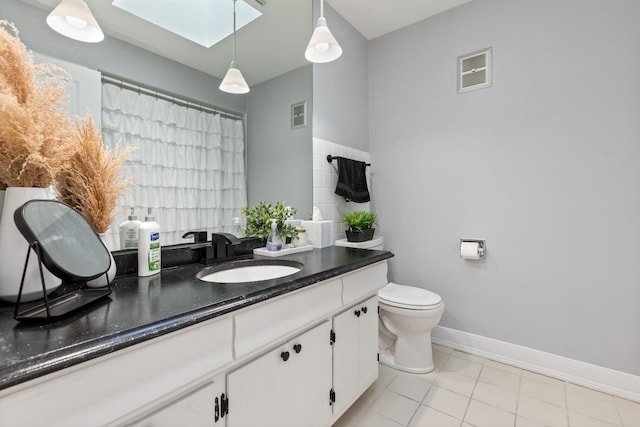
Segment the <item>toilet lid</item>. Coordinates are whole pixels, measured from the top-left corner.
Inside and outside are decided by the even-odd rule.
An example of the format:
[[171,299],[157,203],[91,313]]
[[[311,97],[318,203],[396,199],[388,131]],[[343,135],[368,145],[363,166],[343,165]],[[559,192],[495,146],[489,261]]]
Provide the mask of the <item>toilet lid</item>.
[[421,309],[428,309],[441,304],[442,298],[436,293],[420,288],[409,286],[400,285],[390,282],[383,288],[378,291],[378,297],[384,302],[394,306]]

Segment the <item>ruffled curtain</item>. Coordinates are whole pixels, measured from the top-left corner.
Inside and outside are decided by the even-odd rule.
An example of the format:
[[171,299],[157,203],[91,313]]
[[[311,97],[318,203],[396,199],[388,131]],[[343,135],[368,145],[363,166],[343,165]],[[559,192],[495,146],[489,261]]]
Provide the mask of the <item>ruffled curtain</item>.
[[102,127],[104,142],[108,148],[117,145],[136,147],[123,168],[123,174],[134,176],[135,185],[117,203],[118,218],[108,231],[106,238],[107,246],[113,250],[120,248],[118,226],[126,218],[131,207],[135,208],[139,220],[143,221],[148,207],[153,207],[153,214],[161,229],[161,241],[163,245],[189,242],[181,237],[187,231],[197,230],[233,232],[232,218],[240,215],[240,210],[247,205],[245,158],[245,133],[242,119],[222,117],[218,114],[186,107],[152,96],[105,82],[102,86]]

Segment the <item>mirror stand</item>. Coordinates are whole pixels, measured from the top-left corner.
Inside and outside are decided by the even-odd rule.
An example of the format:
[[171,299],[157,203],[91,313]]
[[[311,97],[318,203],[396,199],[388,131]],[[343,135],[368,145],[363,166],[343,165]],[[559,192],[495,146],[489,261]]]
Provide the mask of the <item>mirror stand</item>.
[[[66,293],[50,299],[47,295],[43,269],[43,261],[41,248],[38,241],[29,242],[18,295],[14,312],[14,319],[20,321],[41,321],[56,320],[72,312],[89,305],[98,300],[111,294],[112,290],[110,284],[105,288],[100,289],[82,288]],[[20,312],[21,299],[28,265],[30,256],[32,249],[38,257],[38,263],[43,295],[43,302],[28,305],[30,306]]]

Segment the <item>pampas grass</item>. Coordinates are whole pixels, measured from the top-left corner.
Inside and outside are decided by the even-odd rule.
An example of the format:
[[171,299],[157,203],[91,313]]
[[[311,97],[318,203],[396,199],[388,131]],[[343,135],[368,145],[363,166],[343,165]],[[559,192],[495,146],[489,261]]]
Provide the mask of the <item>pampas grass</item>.
[[116,201],[131,182],[131,178],[120,178],[121,167],[131,149],[127,148],[121,149],[117,147],[110,150],[104,146],[101,132],[96,129],[92,118],[89,113],[86,118],[77,124],[77,135],[75,139],[75,151],[56,178],[55,187],[59,200],[73,207],[82,213],[97,233],[105,233],[115,218]]
[[68,155],[73,138],[74,131],[71,120],[64,111],[64,87],[69,81],[68,75],[61,69],[51,64],[34,64],[32,56],[20,40],[17,28],[6,20],[0,20],[0,189],[7,186],[18,187],[48,187],[62,167]]

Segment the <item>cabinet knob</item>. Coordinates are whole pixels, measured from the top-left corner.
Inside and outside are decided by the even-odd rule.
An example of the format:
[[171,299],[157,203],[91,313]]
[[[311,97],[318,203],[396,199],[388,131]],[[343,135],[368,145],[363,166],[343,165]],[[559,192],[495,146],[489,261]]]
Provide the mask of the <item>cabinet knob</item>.
[[362,306],[362,311],[365,315],[367,313],[368,309],[365,305],[363,308]]
[[355,313],[356,317],[360,317],[361,312],[359,311],[361,310],[355,310],[354,315]]
[[302,345],[300,344],[295,344],[293,347],[293,348],[296,353],[296,354],[300,353],[302,349]]
[[285,352],[282,352],[280,356],[281,356],[282,360],[286,362],[289,358],[290,357],[290,353],[287,351],[283,351]]

